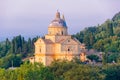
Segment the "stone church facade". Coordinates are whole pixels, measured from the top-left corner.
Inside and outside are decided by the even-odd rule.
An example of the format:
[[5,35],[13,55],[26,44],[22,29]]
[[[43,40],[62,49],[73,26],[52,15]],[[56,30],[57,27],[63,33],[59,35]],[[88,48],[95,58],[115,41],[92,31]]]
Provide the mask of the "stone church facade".
[[69,35],[67,30],[68,28],[66,24],[66,22],[64,16],[62,16],[62,19],[59,12],[57,12],[55,16],[55,19],[52,21],[51,22],[48,27],[48,34],[46,34],[44,38],[40,38],[34,43],[35,47],[35,49],[34,58],[33,56],[30,60],[30,62],[34,63],[35,62],[40,62],[44,64],[45,65],[50,65],[53,60],[61,59],[65,59],[69,61],[70,61],[75,57],[79,58],[80,59],[82,60],[80,61],[85,61],[86,57],[85,52],[84,54],[85,47],[84,45],[80,43],[77,39],[71,37],[71,35]]

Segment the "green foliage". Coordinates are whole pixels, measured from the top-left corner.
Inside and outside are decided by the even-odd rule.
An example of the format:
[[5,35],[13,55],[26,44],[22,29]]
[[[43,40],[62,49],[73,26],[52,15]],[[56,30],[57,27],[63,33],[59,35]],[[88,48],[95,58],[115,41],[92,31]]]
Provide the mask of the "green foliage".
[[120,12],[119,12],[116,14],[115,15],[112,19],[114,21],[120,20]]
[[1,42],[0,45],[0,58],[3,57],[8,53],[9,53],[9,49],[12,47],[10,46],[11,44],[8,38],[7,38],[5,42]]
[[100,72],[100,68],[98,67],[87,65],[77,63],[73,62],[66,61],[62,61],[58,60],[60,61],[55,61],[49,66],[52,73],[54,73],[55,77],[55,80],[103,80],[105,76],[104,74]]
[[102,53],[102,64],[105,65],[107,64],[108,57],[108,53]]
[[20,66],[20,67],[13,69],[1,69],[0,67],[0,80],[9,80],[7,79],[12,80],[119,80],[120,78],[120,64],[109,64],[101,66],[92,65],[86,64],[82,64],[76,63],[72,61],[68,61],[64,60],[65,61],[58,60],[56,61],[55,61],[49,66],[44,66],[40,63],[33,63],[35,64],[25,63]]
[[7,37],[6,41],[2,42],[0,42],[0,68],[8,68],[12,66],[12,62],[13,62],[13,66],[16,67],[21,66],[19,65],[23,62],[21,60],[26,57],[29,56],[33,55],[34,51],[34,43],[37,39],[38,37],[31,39],[30,37],[27,42],[24,38],[25,37],[23,37],[20,35],[15,37],[10,41]]
[[79,64],[84,64],[84,62],[80,62],[82,61],[77,57],[74,57],[71,62],[73,62]]
[[110,63],[114,61],[114,62],[118,62],[117,61],[120,56],[118,53],[113,53],[115,54],[110,54],[108,57],[108,63]]
[[[38,38],[38,37],[26,40],[21,35],[14,37],[11,41],[7,38],[4,42],[0,42],[0,80],[44,80],[119,80],[120,78],[120,53],[120,28],[120,12],[119,12],[110,20],[108,20],[102,24],[100,25],[89,27],[72,36],[76,38],[81,42],[86,44],[87,49],[89,49],[93,48],[99,51],[106,52],[104,53],[103,54],[103,59],[102,57],[103,66],[95,65],[84,64],[81,62],[76,58],[74,60],[70,61],[62,60],[64,61],[59,60],[55,61],[49,66],[44,66],[41,64],[36,63],[32,64],[31,64],[28,62],[22,64],[22,59],[28,56],[29,56],[33,55],[34,49],[34,43]],[[98,60],[98,56],[94,55],[89,55],[91,56],[86,56],[91,60],[99,61]],[[10,67],[12,67],[13,66],[17,68],[7,69]],[[117,63],[112,63],[114,61]]]
[[120,58],[120,54],[118,53],[108,53],[106,52],[102,54],[104,56],[102,57],[103,61],[102,59],[103,65],[106,65],[107,63],[111,63],[115,64],[113,63],[118,64],[120,61],[119,62]]
[[20,55],[8,54],[8,55],[0,59],[0,68],[8,68],[13,66],[14,67],[19,67],[22,62],[22,60],[20,59],[22,59]]
[[54,75],[51,73],[49,68],[48,67],[44,67],[42,64],[34,63],[36,64],[28,64],[26,63],[22,65],[18,68],[14,69],[10,69],[6,70],[4,69],[0,69],[0,80],[9,80],[7,79],[12,80],[54,80]]
[[67,61],[63,60],[65,61],[58,60],[56,61],[55,61],[50,65],[50,69],[51,71],[55,76],[55,80],[63,80],[64,76],[63,78],[63,73],[64,73],[69,70],[74,66],[76,65],[74,65],[75,63],[70,64],[72,63]]
[[104,51],[109,52],[115,52],[113,53],[118,52],[120,52],[120,44],[119,46],[120,42],[120,12],[118,13],[114,16],[112,20],[109,19],[104,22],[103,24],[91,27],[86,28],[82,31],[81,31],[75,35],[72,36],[78,39],[78,40],[85,43],[87,49],[89,49],[93,48],[99,51],[106,52]]
[[[68,71],[64,73],[65,79],[66,80],[104,80],[104,77],[106,77],[102,74],[100,74],[100,69],[96,67],[85,65],[76,65],[78,66],[74,67]],[[74,76],[74,77],[73,78],[73,76]]]
[[103,72],[107,75],[106,76],[104,80],[120,80],[120,74],[119,76],[120,72],[120,65],[107,65],[103,67],[103,71],[101,72]]
[[94,61],[98,62],[99,61],[99,57],[97,55],[91,54],[93,55],[89,55],[86,57],[92,61],[94,60]]

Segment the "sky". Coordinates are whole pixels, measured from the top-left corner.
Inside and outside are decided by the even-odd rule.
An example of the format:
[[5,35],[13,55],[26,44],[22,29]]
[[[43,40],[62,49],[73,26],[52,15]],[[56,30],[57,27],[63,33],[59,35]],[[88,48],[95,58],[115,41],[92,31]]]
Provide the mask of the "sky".
[[69,34],[74,34],[82,30],[86,27],[93,26],[100,24],[101,24],[108,19],[111,19],[116,13],[120,12],[120,0],[0,0],[0,41],[4,40],[8,37],[9,38],[11,38],[18,35],[21,35],[27,38],[29,37],[42,36],[46,34],[47,34],[47,32],[48,26],[55,16],[55,12],[56,13],[58,9],[60,13],[64,15],[67,23],[68,29]]

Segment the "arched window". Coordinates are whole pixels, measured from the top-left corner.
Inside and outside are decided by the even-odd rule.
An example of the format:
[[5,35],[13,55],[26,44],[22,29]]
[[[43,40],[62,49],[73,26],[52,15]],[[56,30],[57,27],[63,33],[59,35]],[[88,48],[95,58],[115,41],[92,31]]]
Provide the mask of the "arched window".
[[69,51],[70,51],[69,47],[68,50]]
[[70,42],[70,40],[67,41]]
[[56,33],[56,35],[59,35],[59,33]]
[[63,31],[61,33],[63,36]]
[[40,47],[40,51],[41,53],[41,49]]

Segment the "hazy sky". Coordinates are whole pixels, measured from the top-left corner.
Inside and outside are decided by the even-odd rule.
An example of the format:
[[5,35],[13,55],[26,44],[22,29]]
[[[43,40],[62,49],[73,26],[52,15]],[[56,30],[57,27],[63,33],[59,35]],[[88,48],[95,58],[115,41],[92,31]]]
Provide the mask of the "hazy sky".
[[68,27],[68,31],[70,34],[74,34],[85,28],[85,27],[92,26],[103,23],[106,19],[111,19],[113,15],[119,12],[120,10],[120,0],[0,0],[0,40],[3,40],[7,37],[12,37],[21,34],[22,36],[29,37],[34,37],[37,35],[42,35],[47,34],[47,30],[49,23],[50,25],[51,20],[53,20],[55,16],[55,14],[57,10],[58,9],[60,13],[65,15],[66,20]]

